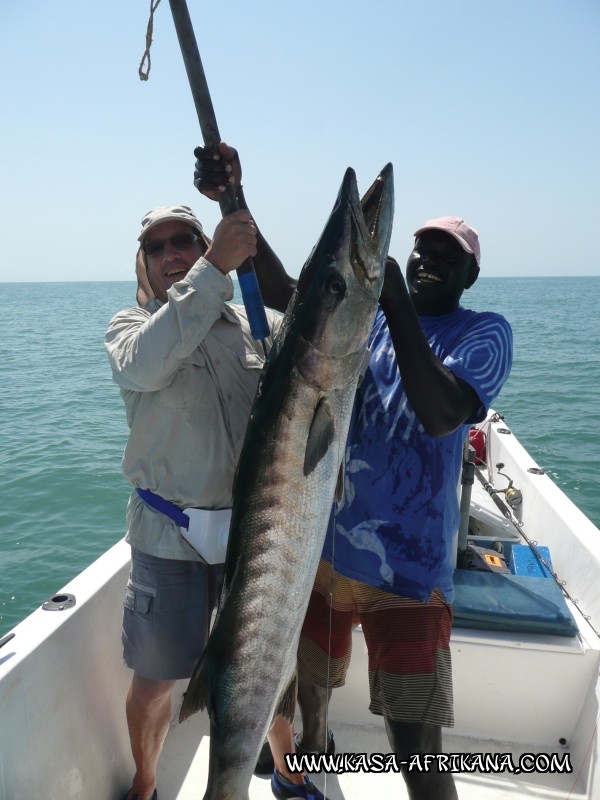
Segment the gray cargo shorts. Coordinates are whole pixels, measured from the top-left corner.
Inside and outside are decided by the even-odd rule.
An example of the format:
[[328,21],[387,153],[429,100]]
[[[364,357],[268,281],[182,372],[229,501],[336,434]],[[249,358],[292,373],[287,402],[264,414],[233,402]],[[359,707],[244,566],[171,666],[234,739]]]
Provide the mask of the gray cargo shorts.
[[197,562],[157,558],[132,548],[131,570],[125,593],[122,631],[123,663],[142,677],[159,680],[173,680],[190,677],[207,641],[212,612],[218,600],[222,581],[223,567]]

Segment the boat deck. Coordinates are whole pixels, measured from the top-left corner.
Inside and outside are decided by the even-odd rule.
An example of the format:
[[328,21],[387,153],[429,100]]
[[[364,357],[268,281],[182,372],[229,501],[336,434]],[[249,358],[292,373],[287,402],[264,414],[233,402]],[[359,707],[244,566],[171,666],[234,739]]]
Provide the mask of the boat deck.
[[[77,595],[77,606],[61,615],[38,610],[15,629],[15,637],[0,653],[0,800],[32,797],[122,800],[134,771],[125,721],[124,702],[131,675],[120,663],[120,607],[113,599],[122,597],[128,571],[129,549],[120,542],[64,589]],[[600,800],[600,788],[594,782],[598,757],[596,732],[600,703],[596,690],[600,649],[597,638],[589,635],[568,638],[454,629],[452,639],[457,728],[444,732],[444,751],[450,754],[510,754],[515,766],[523,754],[571,754],[574,772],[560,774],[541,771],[518,775],[506,770],[498,774],[464,770],[455,776],[460,800],[489,800],[549,798],[564,800]],[[368,712],[367,655],[361,630],[355,630],[352,663],[345,688],[334,691],[330,709],[330,724],[335,734],[337,753],[390,753],[382,721]],[[160,800],[200,800],[206,787],[209,757],[209,725],[206,713],[198,713],[181,725],[174,721],[159,764],[158,787]],[[379,774],[362,771],[312,776],[330,800],[364,800],[364,796],[408,798],[402,777],[394,772]],[[252,777],[249,800],[271,799],[269,779]],[[173,715],[175,721],[187,682],[182,680],[174,691]],[[69,651],[68,642],[88,642],[89,646]],[[46,735],[37,735],[41,719]],[[588,633],[580,620],[580,631]]]
[[[209,752],[208,719],[202,714],[173,729],[168,738],[161,760],[158,785],[159,800],[200,800],[206,785]],[[553,774],[537,772],[530,775],[514,775],[507,771],[497,774],[487,774],[477,771],[471,773],[464,772],[454,775],[460,800],[501,800],[505,798],[561,798],[573,800],[590,796],[587,777],[573,773]],[[324,792],[329,800],[362,800],[366,797],[408,799],[403,778],[392,772],[378,774],[359,771],[339,774],[320,774],[311,776],[316,785]],[[334,726],[337,753],[389,753],[389,746],[383,726],[378,724],[358,726],[335,722]],[[533,751],[531,747],[498,742],[485,741],[452,735],[444,735],[444,750],[448,753],[485,753],[510,754],[514,764],[518,765],[520,757]],[[270,779],[253,776],[250,786],[250,800],[271,800]],[[558,747],[557,751],[561,756],[568,751]]]

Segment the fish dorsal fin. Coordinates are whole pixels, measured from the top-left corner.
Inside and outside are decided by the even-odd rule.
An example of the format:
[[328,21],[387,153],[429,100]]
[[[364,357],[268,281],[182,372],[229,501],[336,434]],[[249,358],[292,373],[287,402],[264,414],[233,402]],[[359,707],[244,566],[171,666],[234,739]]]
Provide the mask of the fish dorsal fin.
[[334,438],[335,430],[333,417],[329,403],[326,397],[321,397],[316,407],[312,422],[311,423],[306,447],[303,472],[305,476],[309,475],[326,453]]
[[211,658],[207,648],[203,653],[195,668],[185,693],[179,715],[179,721],[180,723],[199,710],[207,708],[210,714],[212,710],[212,704],[211,702],[214,684],[214,671],[212,668]]
[[[216,620],[206,645],[195,667],[184,695],[179,714],[180,723],[196,712],[204,709],[208,711],[212,726],[218,729],[220,676],[224,673],[228,665],[225,658],[226,643],[228,643],[230,627],[226,623],[217,629]],[[221,601],[219,611],[220,617],[223,606]]]

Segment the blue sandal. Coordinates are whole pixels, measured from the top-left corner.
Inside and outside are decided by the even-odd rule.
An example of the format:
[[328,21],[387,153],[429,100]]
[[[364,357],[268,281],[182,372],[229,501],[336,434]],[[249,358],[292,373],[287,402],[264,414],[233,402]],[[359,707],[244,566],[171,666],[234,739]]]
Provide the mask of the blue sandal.
[[[272,775],[273,771],[275,767],[273,758],[268,740],[266,740],[263,745],[259,754],[256,766],[254,770],[254,775],[261,776]],[[331,754],[335,754],[335,744],[333,736],[333,732],[329,729],[328,741],[326,750],[322,749],[314,752]],[[304,750],[298,742],[297,734],[294,738],[295,749],[297,753],[302,754],[312,752]]]
[[275,769],[273,772],[271,780],[271,786],[274,796],[280,800],[288,800],[296,798],[300,798],[303,800],[328,800],[305,774],[303,784],[291,784]]

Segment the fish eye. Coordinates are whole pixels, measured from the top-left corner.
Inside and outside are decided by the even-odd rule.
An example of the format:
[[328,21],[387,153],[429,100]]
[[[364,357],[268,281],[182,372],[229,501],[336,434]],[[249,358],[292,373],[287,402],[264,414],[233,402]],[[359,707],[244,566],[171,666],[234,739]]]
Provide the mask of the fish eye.
[[346,289],[346,283],[342,276],[338,273],[332,273],[326,278],[324,287],[327,292],[333,295],[338,295],[344,293]]

